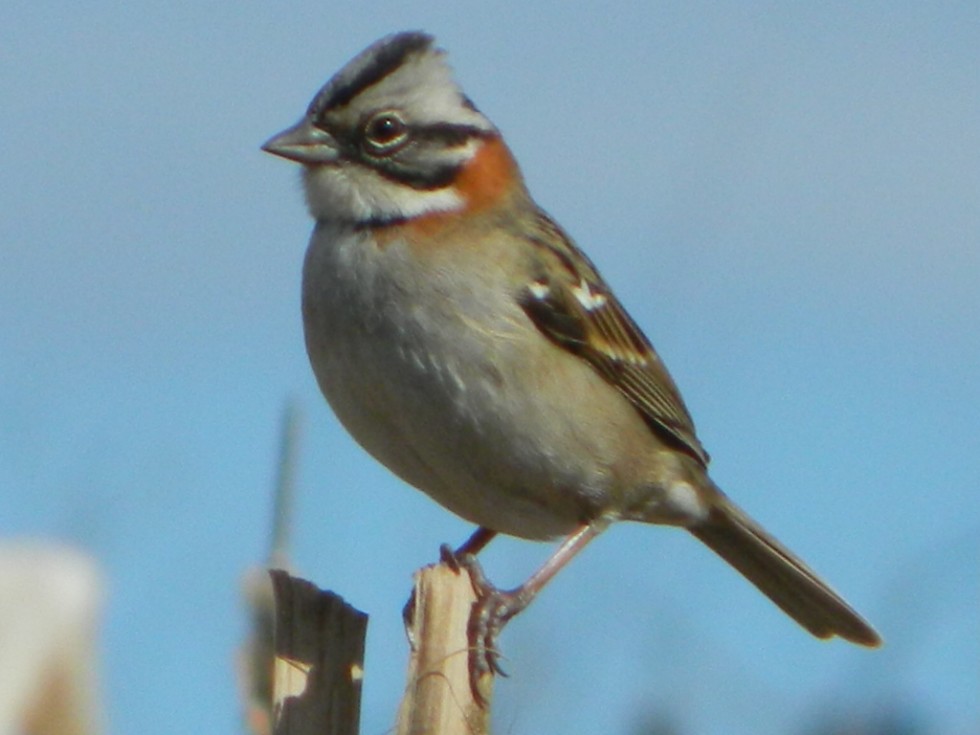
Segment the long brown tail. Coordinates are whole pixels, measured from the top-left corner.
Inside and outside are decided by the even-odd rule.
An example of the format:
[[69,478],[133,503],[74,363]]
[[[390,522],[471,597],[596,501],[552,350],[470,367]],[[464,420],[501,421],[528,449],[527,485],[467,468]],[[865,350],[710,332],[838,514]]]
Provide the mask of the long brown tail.
[[818,638],[829,638],[835,635],[861,645],[873,647],[880,645],[881,639],[872,626],[867,622],[805,564],[719,492],[718,501],[705,521],[688,530],[735,568],[785,612]]

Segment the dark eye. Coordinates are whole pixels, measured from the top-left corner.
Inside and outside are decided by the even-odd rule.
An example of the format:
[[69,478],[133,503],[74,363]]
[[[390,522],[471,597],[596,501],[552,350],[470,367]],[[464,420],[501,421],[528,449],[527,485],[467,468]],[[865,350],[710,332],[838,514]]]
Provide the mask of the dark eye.
[[363,138],[365,146],[370,153],[377,154],[390,154],[402,147],[408,140],[409,135],[407,126],[399,116],[392,112],[384,112],[371,117],[364,127]]

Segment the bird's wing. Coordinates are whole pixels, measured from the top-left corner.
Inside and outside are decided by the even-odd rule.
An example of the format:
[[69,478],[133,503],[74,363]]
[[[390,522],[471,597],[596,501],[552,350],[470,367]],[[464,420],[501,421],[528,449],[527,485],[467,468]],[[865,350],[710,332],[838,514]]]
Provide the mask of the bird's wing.
[[518,295],[519,303],[536,327],[553,342],[588,362],[606,380],[623,394],[640,413],[649,426],[664,440],[689,454],[706,467],[710,458],[697,437],[692,420],[673,380],[647,338],[626,311],[590,262],[553,220],[543,213],[538,213],[537,224],[532,240],[537,261],[532,267],[531,281]]

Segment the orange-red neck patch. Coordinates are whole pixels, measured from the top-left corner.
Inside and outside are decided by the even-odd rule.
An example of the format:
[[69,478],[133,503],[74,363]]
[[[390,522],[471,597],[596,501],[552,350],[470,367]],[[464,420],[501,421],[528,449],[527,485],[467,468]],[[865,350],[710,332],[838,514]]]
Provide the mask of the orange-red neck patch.
[[502,201],[518,183],[519,169],[511,153],[498,135],[484,141],[473,156],[461,169],[452,185],[452,190],[463,200],[460,209],[433,212],[412,218],[407,222],[394,228],[386,228],[379,240],[383,243],[397,237],[405,237],[416,242],[419,238],[433,238],[445,227],[464,217],[493,207]]
[[465,201],[464,211],[471,212],[492,207],[509,192],[516,182],[518,171],[516,163],[511,153],[500,137],[498,136],[486,140],[473,157],[462,169],[454,184],[454,188]]

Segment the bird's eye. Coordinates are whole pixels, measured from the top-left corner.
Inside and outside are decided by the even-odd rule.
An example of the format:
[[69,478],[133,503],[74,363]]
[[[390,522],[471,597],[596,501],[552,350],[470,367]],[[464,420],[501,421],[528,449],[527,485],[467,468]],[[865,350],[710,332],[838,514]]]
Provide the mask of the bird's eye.
[[365,147],[369,152],[375,155],[388,155],[398,150],[408,141],[409,135],[408,127],[398,115],[392,112],[384,112],[371,117],[364,126],[363,139]]

